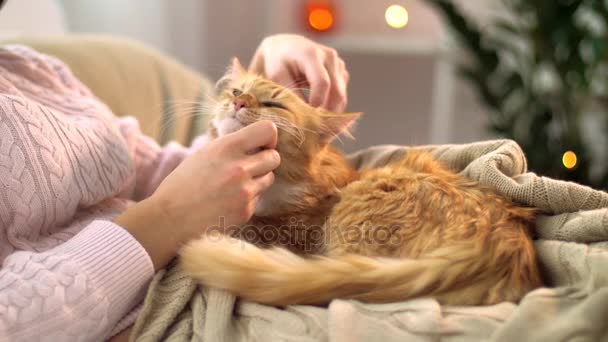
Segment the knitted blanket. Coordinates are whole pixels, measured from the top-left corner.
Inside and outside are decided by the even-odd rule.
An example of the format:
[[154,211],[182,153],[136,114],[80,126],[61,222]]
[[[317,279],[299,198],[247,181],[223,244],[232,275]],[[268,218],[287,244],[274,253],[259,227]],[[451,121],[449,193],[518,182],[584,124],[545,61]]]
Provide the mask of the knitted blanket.
[[[536,222],[537,239],[535,243],[544,275],[550,286],[530,292],[519,304],[503,303],[491,306],[467,307],[443,306],[433,299],[424,298],[389,304],[368,304],[347,300],[334,300],[328,307],[292,306],[282,309],[239,300],[225,291],[201,287],[185,276],[177,262],[155,276],[151,285],[141,314],[133,329],[131,339],[137,341],[424,341],[596,341],[608,339],[605,321],[608,316],[608,200],[608,194],[578,184],[550,179],[526,172],[526,162],[522,152],[515,142],[501,140],[461,145],[424,146],[415,148],[431,151],[436,157],[464,175],[492,187],[513,200],[541,209],[544,213]],[[350,155],[351,162],[358,168],[381,165],[400,157],[414,147],[378,146]]]

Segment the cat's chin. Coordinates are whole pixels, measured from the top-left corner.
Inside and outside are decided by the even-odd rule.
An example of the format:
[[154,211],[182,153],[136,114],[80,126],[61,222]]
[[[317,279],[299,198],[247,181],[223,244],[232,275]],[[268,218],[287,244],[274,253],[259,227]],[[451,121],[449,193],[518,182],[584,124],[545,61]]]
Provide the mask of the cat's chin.
[[237,131],[245,127],[240,121],[234,118],[224,118],[226,119],[219,120],[215,119],[214,124],[218,132],[218,136],[223,136]]

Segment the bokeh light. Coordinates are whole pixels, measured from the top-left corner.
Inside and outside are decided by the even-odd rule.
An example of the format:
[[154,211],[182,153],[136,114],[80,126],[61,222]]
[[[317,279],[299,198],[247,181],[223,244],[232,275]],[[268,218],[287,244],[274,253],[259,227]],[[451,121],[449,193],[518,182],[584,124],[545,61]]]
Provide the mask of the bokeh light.
[[318,31],[326,31],[330,29],[334,24],[334,20],[332,12],[326,8],[315,8],[310,11],[308,18],[309,23],[312,28]]
[[577,155],[572,151],[568,151],[563,154],[562,161],[564,166],[568,169],[573,169],[577,164]]
[[396,28],[400,28],[404,27],[408,24],[409,20],[409,15],[407,10],[403,6],[397,5],[392,5],[387,8],[385,15],[386,21],[389,26]]

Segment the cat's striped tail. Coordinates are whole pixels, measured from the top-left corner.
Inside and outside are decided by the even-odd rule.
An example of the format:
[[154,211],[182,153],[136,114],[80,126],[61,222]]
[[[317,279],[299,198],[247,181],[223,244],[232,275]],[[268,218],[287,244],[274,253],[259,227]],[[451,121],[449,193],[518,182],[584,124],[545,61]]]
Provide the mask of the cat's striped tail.
[[[504,300],[517,301],[530,289],[518,280],[522,275],[517,275],[517,281],[513,281],[512,271],[518,272],[523,270],[509,270],[488,272],[487,256],[473,246],[457,246],[440,249],[420,259],[404,259],[374,258],[351,254],[335,257],[302,257],[282,248],[263,249],[237,239],[216,236],[215,238],[203,238],[187,245],[181,252],[181,261],[187,273],[201,283],[208,286],[226,289],[245,299],[271,305],[308,304],[324,304],[336,298],[361,300],[367,302],[390,302],[431,295],[443,303],[456,304],[490,304]],[[487,274],[502,274],[502,276],[488,278]]]

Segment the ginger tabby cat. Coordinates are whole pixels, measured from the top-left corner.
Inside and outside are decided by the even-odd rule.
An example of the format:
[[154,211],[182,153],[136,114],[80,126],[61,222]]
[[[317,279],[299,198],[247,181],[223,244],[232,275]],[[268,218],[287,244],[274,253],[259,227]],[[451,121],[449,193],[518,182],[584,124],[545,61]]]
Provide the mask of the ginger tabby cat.
[[486,188],[447,169],[429,155],[421,152],[410,152],[401,161],[378,168],[358,172],[351,167],[341,153],[329,145],[336,136],[346,132],[361,114],[355,113],[338,114],[311,107],[289,89],[246,71],[235,58],[231,69],[218,84],[220,93],[210,125],[210,136],[217,137],[233,132],[257,120],[266,119],[274,121],[279,129],[277,150],[281,156],[281,165],[275,172],[275,183],[259,200],[254,215],[246,226],[224,227],[228,231],[218,235],[210,233],[182,249],[181,260],[187,273],[204,285],[226,289],[245,299],[272,305],[307,304],[325,304],[335,298],[347,298],[370,302],[395,302],[417,297],[433,297],[443,304],[464,305],[485,305],[508,301],[517,302],[529,291],[542,285],[531,235],[535,211],[515,204]]

